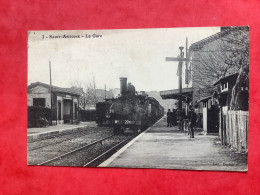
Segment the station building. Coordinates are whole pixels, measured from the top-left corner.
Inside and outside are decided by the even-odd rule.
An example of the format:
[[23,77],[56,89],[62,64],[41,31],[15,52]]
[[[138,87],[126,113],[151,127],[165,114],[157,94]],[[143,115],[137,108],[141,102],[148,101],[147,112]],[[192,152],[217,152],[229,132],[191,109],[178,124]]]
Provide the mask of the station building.
[[[33,83],[28,86],[27,103],[28,106],[33,106],[46,107],[52,109],[52,121],[54,124],[73,123],[77,121],[78,121],[79,112],[79,98],[81,94],[80,91],[74,89],[68,88],[63,88],[55,86],[50,87],[50,85],[44,83],[38,82],[34,83]],[[51,100],[52,97],[52,101]],[[52,106],[51,105],[52,102]]]

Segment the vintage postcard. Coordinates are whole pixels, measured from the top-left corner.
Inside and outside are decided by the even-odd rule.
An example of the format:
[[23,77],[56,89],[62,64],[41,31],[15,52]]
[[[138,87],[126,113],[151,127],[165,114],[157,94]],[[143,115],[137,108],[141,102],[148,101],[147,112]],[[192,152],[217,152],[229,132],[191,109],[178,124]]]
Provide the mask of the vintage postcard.
[[249,26],[233,26],[228,27],[167,28],[149,29],[89,30],[43,31],[28,31],[28,68],[27,113],[28,117],[27,128],[27,165],[56,166],[99,167],[147,168],[198,170],[236,171],[247,171],[248,135],[249,77]]

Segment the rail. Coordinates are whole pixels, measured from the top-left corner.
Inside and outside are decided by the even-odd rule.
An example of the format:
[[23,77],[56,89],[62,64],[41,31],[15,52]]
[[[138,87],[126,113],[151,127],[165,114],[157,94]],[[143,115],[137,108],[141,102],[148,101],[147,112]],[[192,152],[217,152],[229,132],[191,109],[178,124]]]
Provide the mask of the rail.
[[83,146],[81,147],[66,153],[53,158],[38,164],[36,165],[44,165],[53,161],[60,159],[65,156],[69,155],[75,152],[79,151],[83,149],[91,146],[102,141],[111,137],[115,135],[109,135],[111,136],[106,137],[91,143]]

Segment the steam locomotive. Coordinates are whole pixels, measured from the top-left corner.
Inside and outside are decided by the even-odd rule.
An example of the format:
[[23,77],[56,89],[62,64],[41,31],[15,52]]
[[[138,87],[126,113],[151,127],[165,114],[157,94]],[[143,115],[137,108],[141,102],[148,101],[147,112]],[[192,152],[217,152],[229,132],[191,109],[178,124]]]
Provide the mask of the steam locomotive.
[[129,129],[136,133],[140,130],[141,131],[152,125],[154,123],[160,118],[164,115],[164,109],[155,98],[150,97],[144,92],[137,94],[134,86],[130,83],[127,84],[127,78],[120,78],[120,92],[121,96],[115,99],[110,99],[96,105],[97,113],[98,117],[97,118],[97,123],[101,123],[106,122],[113,126],[114,130],[114,134],[119,134],[123,133],[128,129]]

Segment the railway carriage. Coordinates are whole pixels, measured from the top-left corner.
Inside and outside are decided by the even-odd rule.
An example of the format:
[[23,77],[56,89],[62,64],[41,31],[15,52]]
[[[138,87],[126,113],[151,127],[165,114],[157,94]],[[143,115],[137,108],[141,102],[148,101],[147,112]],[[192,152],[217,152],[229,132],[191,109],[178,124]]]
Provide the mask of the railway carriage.
[[111,105],[112,105],[112,100],[107,100],[104,102],[98,102],[96,105],[96,122],[99,126],[106,125],[110,125],[112,124],[109,113]]

